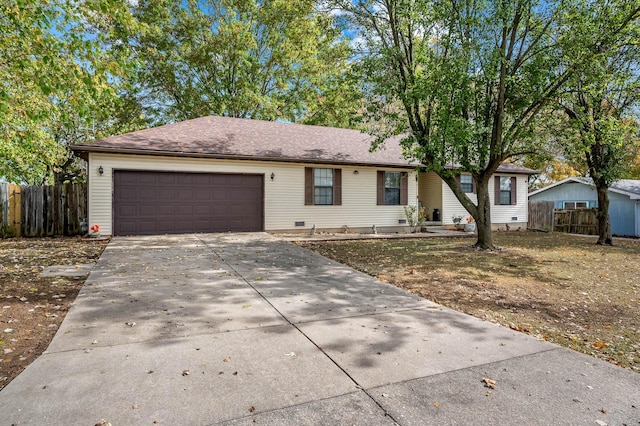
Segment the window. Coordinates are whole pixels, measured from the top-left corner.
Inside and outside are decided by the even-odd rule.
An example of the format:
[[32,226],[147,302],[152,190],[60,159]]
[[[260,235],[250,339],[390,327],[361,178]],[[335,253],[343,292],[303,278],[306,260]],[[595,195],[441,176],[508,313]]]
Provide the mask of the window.
[[314,205],[333,205],[333,169],[323,169],[317,168],[313,169],[314,181]]
[[377,205],[408,205],[408,176],[407,172],[392,172],[378,171],[377,176]]
[[500,193],[499,200],[501,205],[511,205],[511,191],[512,183],[510,177],[500,177]]
[[570,210],[579,209],[584,209],[588,208],[588,202],[580,201],[575,201],[573,202],[564,202],[564,209]]
[[385,172],[385,205],[400,205],[400,172]]
[[468,193],[473,193],[473,179],[471,175],[461,175],[460,178],[460,185],[463,192]]
[[517,178],[514,176],[495,176],[495,195],[494,204],[499,205],[513,205],[517,204],[516,192],[517,186]]
[[321,168],[317,168],[305,167],[305,205],[341,205],[341,169]]

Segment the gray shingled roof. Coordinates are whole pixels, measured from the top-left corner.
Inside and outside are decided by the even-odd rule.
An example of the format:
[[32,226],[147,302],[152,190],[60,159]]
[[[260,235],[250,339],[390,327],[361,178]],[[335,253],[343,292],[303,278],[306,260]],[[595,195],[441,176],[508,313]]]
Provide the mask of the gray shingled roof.
[[621,191],[626,193],[633,194],[640,197],[640,180],[621,179],[621,180],[617,181],[611,185],[611,188]]
[[193,156],[280,161],[313,162],[343,164],[379,165],[401,167],[414,167],[403,157],[399,137],[387,141],[381,149],[375,152],[369,152],[372,137],[359,131],[345,129],[213,116],[199,118],[115,136],[73,146],[73,150],[79,152],[106,152]]
[[[72,146],[75,152],[100,152],[179,156],[187,156],[236,159],[298,162],[365,165],[412,168],[418,166],[418,162],[410,162],[403,157],[400,144],[401,136],[388,139],[380,149],[374,152],[369,152],[372,136],[354,130],[266,121],[213,116],[199,118],[115,136]],[[536,171],[503,162],[497,171],[505,173],[534,174]]]

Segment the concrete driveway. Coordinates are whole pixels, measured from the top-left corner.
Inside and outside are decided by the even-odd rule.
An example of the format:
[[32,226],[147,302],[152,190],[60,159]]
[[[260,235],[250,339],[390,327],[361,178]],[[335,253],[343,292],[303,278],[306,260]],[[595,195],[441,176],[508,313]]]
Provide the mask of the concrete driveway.
[[[286,424],[438,425],[453,424],[531,424],[640,425],[640,378],[638,374],[436,305],[330,260],[262,233],[113,238],[97,264],[47,351],[0,393],[0,424],[93,425],[103,419],[115,425]],[[485,387],[484,377],[495,381],[495,388]]]

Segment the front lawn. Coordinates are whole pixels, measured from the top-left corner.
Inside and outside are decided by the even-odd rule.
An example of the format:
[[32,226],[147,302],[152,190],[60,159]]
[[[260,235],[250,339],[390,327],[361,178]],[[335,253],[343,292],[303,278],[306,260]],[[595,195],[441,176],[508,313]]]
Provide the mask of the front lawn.
[[640,372],[640,241],[617,239],[614,247],[595,246],[595,239],[557,233],[511,232],[496,232],[493,242],[503,250],[488,252],[478,251],[471,247],[473,240],[460,238],[367,240],[299,243],[303,246],[390,283],[452,308],[576,350]]

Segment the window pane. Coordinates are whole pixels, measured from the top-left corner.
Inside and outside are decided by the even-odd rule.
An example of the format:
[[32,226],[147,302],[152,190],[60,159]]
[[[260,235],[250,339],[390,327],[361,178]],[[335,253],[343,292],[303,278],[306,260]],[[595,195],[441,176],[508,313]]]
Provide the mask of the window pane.
[[472,193],[473,191],[473,180],[471,175],[461,175],[460,178],[461,189],[466,193]]
[[502,191],[501,189],[500,194],[500,204],[503,205],[510,205],[511,203],[511,191]]
[[565,202],[564,204],[564,208],[570,210],[572,210],[576,208],[576,206],[574,202]]
[[314,186],[333,186],[333,169],[325,169],[315,168],[314,171]]
[[577,202],[575,203],[576,209],[588,208],[587,203],[588,202]]
[[500,177],[500,190],[503,191],[511,191],[511,177]]
[[400,189],[398,188],[385,188],[385,205],[400,205]]
[[315,186],[314,189],[314,205],[333,205],[333,187],[319,187]]
[[400,172],[385,172],[385,188],[400,188]]

